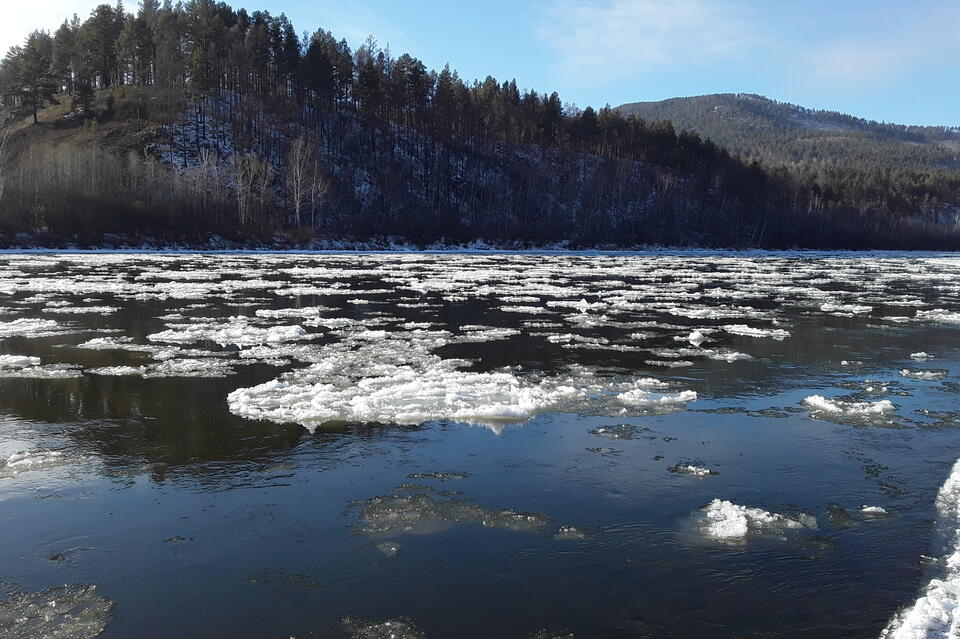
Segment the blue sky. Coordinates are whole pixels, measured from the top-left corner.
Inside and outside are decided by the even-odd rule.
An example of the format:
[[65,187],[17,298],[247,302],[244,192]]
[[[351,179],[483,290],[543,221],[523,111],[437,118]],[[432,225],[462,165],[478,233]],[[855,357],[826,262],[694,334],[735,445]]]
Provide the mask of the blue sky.
[[[563,101],[595,106],[717,92],[751,92],[810,107],[836,110],[887,122],[960,126],[960,0],[576,0],[490,0],[478,3],[424,0],[252,0],[242,6],[286,13],[300,32],[323,27],[357,45],[371,33],[396,55],[407,51],[435,69],[448,63],[470,81],[491,74],[501,80],[515,78],[520,86],[559,92]],[[20,12],[0,25],[0,46],[8,47],[33,27],[53,29],[67,14],[87,15],[96,2],[85,0],[47,0],[38,11]]]

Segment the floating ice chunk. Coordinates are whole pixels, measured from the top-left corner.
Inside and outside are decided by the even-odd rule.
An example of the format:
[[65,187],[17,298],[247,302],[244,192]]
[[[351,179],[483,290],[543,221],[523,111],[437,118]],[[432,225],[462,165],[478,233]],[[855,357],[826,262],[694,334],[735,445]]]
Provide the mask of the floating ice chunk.
[[235,374],[230,362],[212,358],[173,358],[145,367],[142,374],[146,378],[179,377],[213,378],[226,377]]
[[910,354],[910,358],[919,361],[924,361],[935,358],[933,356],[925,352],[918,352]]
[[681,405],[690,402],[696,401],[698,396],[696,392],[691,390],[687,390],[673,394],[655,395],[644,389],[639,388],[617,394],[617,398],[624,403],[637,406],[672,405]]
[[556,540],[583,540],[587,538],[587,534],[582,530],[574,526],[565,525],[560,527],[556,533],[551,537]]
[[943,309],[935,309],[931,310],[918,310],[914,318],[918,321],[934,322],[946,324],[960,324],[960,312],[954,312]]
[[553,387],[528,385],[510,373],[480,373],[455,371],[444,368],[420,371],[404,366],[377,376],[365,377],[354,384],[332,383],[337,376],[323,364],[313,366],[290,380],[276,380],[250,388],[242,388],[229,394],[228,403],[231,411],[246,418],[299,423],[312,430],[328,421],[351,421],[412,424],[445,419],[480,424],[525,420],[565,399],[578,394],[575,388],[563,386]]
[[728,363],[733,363],[737,361],[750,360],[754,358],[751,355],[737,351],[725,350],[713,351],[715,350],[705,350],[704,353],[710,360],[724,361]]
[[510,328],[489,327],[475,326],[462,326],[460,331],[465,331],[463,335],[457,336],[456,341],[461,342],[483,342],[500,340],[509,338],[521,334],[519,330]]
[[832,313],[855,314],[865,314],[873,311],[873,307],[863,305],[828,303],[823,303],[820,308],[822,311]]
[[523,295],[511,295],[507,296],[502,296],[500,301],[511,303],[538,303],[541,301],[541,297]]
[[96,586],[66,585],[48,589],[38,593],[17,593],[6,602],[0,603],[0,627],[7,639],[34,639],[40,637],[54,639],[85,639],[98,636],[104,631],[110,620],[115,602],[97,595]]
[[781,329],[766,329],[751,327],[747,325],[740,324],[738,325],[723,325],[723,330],[733,335],[763,338],[768,337],[780,341],[791,336],[788,331]]
[[39,365],[27,366],[20,368],[0,368],[0,377],[7,378],[40,379],[68,379],[77,378],[82,376],[82,370],[77,366],[65,364],[52,364],[48,365]]
[[841,401],[834,399],[829,399],[819,395],[815,395],[804,398],[803,403],[814,411],[814,417],[819,413],[838,416],[861,417],[887,416],[896,411],[896,406],[888,400],[883,400],[875,402],[861,402]]
[[151,353],[157,350],[157,346],[149,345],[135,344],[132,337],[122,336],[108,336],[110,337],[94,338],[77,345],[76,348],[91,350],[122,350],[132,352],[147,352]]
[[649,377],[651,378],[641,378],[633,382],[633,384],[636,388],[645,389],[659,389],[668,388],[669,384],[655,378]]
[[237,317],[224,324],[205,323],[176,325],[167,330],[148,335],[147,339],[151,341],[176,344],[189,344],[209,340],[222,346],[233,345],[240,347],[282,343],[304,339],[307,335],[302,326],[273,326],[265,327],[252,325],[247,319]]
[[255,313],[256,317],[275,319],[300,318],[307,318],[318,317],[321,313],[333,311],[337,309],[319,306],[313,307],[294,308],[274,309],[258,309]]
[[699,530],[707,537],[721,541],[742,540],[751,535],[781,534],[788,529],[816,528],[815,519],[802,522],[756,508],[741,506],[725,500],[715,499],[700,510],[696,517]]
[[359,510],[357,523],[352,528],[358,534],[379,536],[407,533],[429,533],[439,530],[437,523],[442,522],[449,524],[476,523],[485,527],[530,533],[540,532],[550,524],[551,519],[545,515],[515,510],[480,506],[469,499],[445,492],[438,492],[429,487],[412,484],[405,484],[395,489],[393,493],[352,503]]
[[644,427],[637,426],[630,424],[618,424],[616,425],[598,427],[590,431],[591,434],[609,439],[626,440],[631,440],[637,438],[641,433],[650,430]]
[[529,639],[576,639],[575,635],[567,629],[543,629],[529,635]]
[[658,366],[668,368],[679,368],[690,367],[694,365],[693,361],[686,360],[645,360],[645,363],[651,366]]
[[686,463],[680,463],[670,468],[669,472],[680,474],[686,474],[701,478],[710,476],[716,474],[715,472],[705,467]]
[[109,315],[119,311],[120,307],[108,306],[64,306],[55,308],[46,308],[41,312],[55,314],[86,314]]
[[900,375],[905,378],[924,380],[936,380],[941,379],[947,375],[949,371],[943,370],[914,370],[904,369],[900,371]]
[[705,335],[699,330],[693,330],[687,337],[687,341],[694,346],[698,347],[702,345],[707,339]]
[[357,321],[349,318],[318,318],[307,319],[304,323],[309,326],[314,327],[320,327],[330,329],[343,329],[357,324]]
[[552,343],[571,344],[569,343],[603,345],[610,343],[606,338],[598,337],[591,337],[573,334],[563,334],[561,335],[548,335],[546,339]]
[[227,345],[248,346],[266,344],[275,344],[300,340],[308,334],[301,326],[274,326],[263,328],[246,325],[242,323],[238,323],[213,332],[210,337],[215,342],[221,345]]
[[400,544],[390,541],[384,541],[386,542],[381,542],[376,545],[377,550],[381,552],[385,557],[392,558],[398,555],[402,548]]
[[878,506],[861,505],[859,508],[859,512],[864,515],[870,517],[876,518],[881,517],[885,517],[888,515],[888,511],[882,507]]
[[408,475],[408,478],[415,479],[435,479],[444,482],[455,480],[464,479],[470,476],[465,473],[452,471],[446,472],[439,472],[433,471],[431,472],[426,472],[416,473]]
[[350,634],[351,639],[424,639],[426,635],[409,619],[403,618],[390,619],[382,622],[373,622],[356,618],[348,617],[341,620],[345,631]]
[[520,305],[506,305],[501,307],[498,309],[504,312],[531,314],[546,314],[551,312],[548,308],[536,306]]
[[40,357],[12,355],[0,355],[0,369],[21,369],[27,367],[37,366],[41,363]]
[[18,319],[6,322],[0,322],[0,338],[17,337],[26,337],[31,338],[64,334],[65,330],[54,320],[27,318]]
[[101,376],[136,376],[143,375],[147,367],[119,366],[112,366],[110,367],[101,367],[89,369],[88,368],[87,373]]

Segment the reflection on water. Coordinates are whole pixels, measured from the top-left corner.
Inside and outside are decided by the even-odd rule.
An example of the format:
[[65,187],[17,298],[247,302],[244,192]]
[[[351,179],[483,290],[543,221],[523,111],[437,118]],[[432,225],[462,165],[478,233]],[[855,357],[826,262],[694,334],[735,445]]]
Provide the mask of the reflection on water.
[[944,594],[923,589],[934,578],[952,578],[945,563],[956,535],[943,535],[942,488],[960,451],[957,427],[960,261],[950,256],[865,254],[688,254],[108,254],[0,256],[0,575],[0,628],[12,636],[95,636],[313,637],[670,636],[877,637],[895,615],[924,630],[923,609],[949,610]]

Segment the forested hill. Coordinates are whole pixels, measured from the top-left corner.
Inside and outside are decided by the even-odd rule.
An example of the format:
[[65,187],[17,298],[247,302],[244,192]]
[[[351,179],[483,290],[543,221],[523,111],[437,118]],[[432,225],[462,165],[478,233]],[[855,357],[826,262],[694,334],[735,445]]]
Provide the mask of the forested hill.
[[5,114],[0,139],[0,242],[101,243],[115,236],[201,244],[213,238],[302,246],[324,239],[366,240],[391,236],[415,243],[472,241],[583,246],[671,245],[854,248],[960,248],[960,176],[951,171],[852,168],[817,170],[741,160],[712,142],[663,122],[622,114],[616,110],[566,107],[557,94],[519,88],[514,80],[467,81],[450,69],[431,70],[411,55],[394,56],[370,38],[356,50],[323,28],[302,34],[285,16],[236,8],[210,0],[176,3],[145,0],[134,14],[121,6],[100,5],[88,17],[67,19],[54,33],[33,32],[0,62],[0,88]]
[[750,94],[715,94],[627,104],[616,108],[620,113],[653,121],[670,120],[677,130],[691,130],[743,157],[774,164],[852,166],[899,170],[915,170],[960,169],[960,128],[914,126],[880,123],[832,111],[814,110]]

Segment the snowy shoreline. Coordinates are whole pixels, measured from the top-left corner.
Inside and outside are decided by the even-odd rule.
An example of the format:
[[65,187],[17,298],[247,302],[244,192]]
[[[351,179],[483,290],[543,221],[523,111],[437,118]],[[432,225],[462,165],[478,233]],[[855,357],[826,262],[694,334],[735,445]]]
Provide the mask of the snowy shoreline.
[[566,242],[534,244],[521,241],[489,242],[482,240],[467,242],[447,242],[443,240],[424,244],[412,243],[398,238],[384,237],[361,241],[342,239],[322,239],[300,244],[277,238],[272,241],[231,241],[216,237],[204,242],[169,242],[148,238],[142,241],[131,241],[127,238],[117,237],[113,240],[94,245],[76,241],[57,243],[50,243],[30,238],[18,238],[14,241],[0,240],[0,254],[33,253],[43,254],[58,253],[200,253],[223,254],[249,253],[260,254],[278,253],[291,254],[358,253],[518,253],[623,255],[636,254],[688,255],[780,256],[829,257],[866,255],[896,257],[935,256],[954,257],[958,252],[938,250],[873,249],[749,248],[655,245],[613,246],[576,246]]

